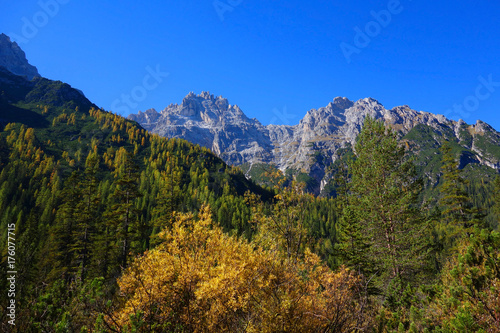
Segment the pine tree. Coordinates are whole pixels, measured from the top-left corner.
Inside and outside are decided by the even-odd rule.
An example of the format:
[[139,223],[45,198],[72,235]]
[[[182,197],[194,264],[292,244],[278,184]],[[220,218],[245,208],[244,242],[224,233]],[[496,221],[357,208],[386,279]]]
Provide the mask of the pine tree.
[[78,185],[80,193],[80,201],[77,206],[76,224],[72,233],[73,240],[71,249],[75,254],[75,258],[79,266],[80,274],[79,278],[84,282],[89,268],[90,258],[92,250],[92,244],[96,226],[99,224],[100,217],[99,210],[100,198],[98,190],[99,181],[97,178],[97,173],[99,169],[99,158],[95,152],[90,152],[86,160],[86,167],[81,180]]
[[[423,257],[427,253],[423,249],[422,237],[425,231],[425,225],[418,209],[418,196],[422,187],[420,179],[416,175],[415,167],[406,154],[405,147],[398,143],[397,133],[385,127],[383,123],[367,117],[355,145],[355,159],[349,163],[349,170],[352,176],[349,186],[349,207],[343,219],[351,220],[349,233],[345,237],[344,242],[356,239],[360,248],[350,250],[362,252],[364,247],[368,249],[370,259],[375,261],[376,268],[379,272],[378,288],[386,292],[391,284],[394,296],[401,294],[408,283],[414,282],[422,268]],[[369,244],[364,243],[369,239]]]
[[115,190],[111,198],[115,203],[106,214],[107,221],[113,228],[116,233],[117,244],[120,248],[118,261],[117,263],[123,267],[126,267],[133,237],[138,232],[139,216],[139,212],[135,205],[135,200],[140,196],[138,182],[139,179],[138,166],[134,160],[134,154],[125,151],[123,164],[118,167],[115,172],[116,181],[115,182]]
[[443,173],[443,182],[441,188],[440,187],[441,196],[439,203],[442,209],[442,215],[447,223],[453,226],[463,227],[466,230],[471,227],[471,206],[470,199],[465,189],[468,181],[462,177],[456,158],[449,141],[447,141],[441,146],[441,151],[443,155],[442,161],[443,165],[441,169]]

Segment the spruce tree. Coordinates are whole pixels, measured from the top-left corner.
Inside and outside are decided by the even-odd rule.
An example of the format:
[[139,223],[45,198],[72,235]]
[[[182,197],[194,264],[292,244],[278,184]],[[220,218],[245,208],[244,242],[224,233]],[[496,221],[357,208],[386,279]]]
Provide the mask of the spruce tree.
[[352,268],[361,276],[368,280],[378,274],[373,260],[370,255],[370,240],[364,230],[365,229],[356,215],[356,210],[351,206],[346,206],[343,210],[340,218],[336,225],[337,231],[336,230],[337,241],[335,248],[339,263]]
[[77,224],[78,212],[78,206],[81,201],[80,176],[78,172],[74,171],[66,181],[64,189],[60,196],[62,203],[57,212],[56,217],[56,222],[52,229],[52,235],[49,239],[48,247],[53,249],[55,253],[55,262],[53,265],[49,276],[55,278],[62,277],[67,281],[74,279],[77,269],[76,265],[75,254],[72,250],[75,230]]

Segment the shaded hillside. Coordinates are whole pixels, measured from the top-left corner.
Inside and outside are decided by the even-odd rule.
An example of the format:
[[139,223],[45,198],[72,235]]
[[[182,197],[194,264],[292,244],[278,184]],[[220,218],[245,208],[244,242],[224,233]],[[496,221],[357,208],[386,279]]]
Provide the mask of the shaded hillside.
[[[61,317],[57,305],[50,314],[42,311],[40,297],[55,297],[52,288],[60,281],[89,281],[95,277],[104,277],[113,285],[123,266],[135,256],[154,246],[156,233],[171,222],[174,212],[195,212],[204,204],[209,204],[223,229],[249,238],[254,231],[249,223],[251,213],[242,196],[249,191],[268,201],[273,194],[249,181],[239,170],[228,166],[207,149],[180,139],[167,139],[149,133],[134,122],[97,108],[78,91],[63,83],[40,78],[29,81],[0,68],[0,243],[2,251],[1,264],[5,267],[8,259],[7,232],[9,226],[15,226],[17,285],[17,307],[19,331],[47,330],[52,319]],[[2,269],[0,286],[6,288],[6,271]],[[5,293],[0,296],[2,307],[6,306]],[[3,308],[2,322],[7,323],[6,312]],[[42,319],[47,327],[39,326]]]

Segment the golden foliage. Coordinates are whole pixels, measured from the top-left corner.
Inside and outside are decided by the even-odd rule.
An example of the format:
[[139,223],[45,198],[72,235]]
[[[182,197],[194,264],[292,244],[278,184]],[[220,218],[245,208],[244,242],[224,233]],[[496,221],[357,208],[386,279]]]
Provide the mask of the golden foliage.
[[320,260],[316,255],[306,250],[303,260],[293,264],[282,255],[277,255],[246,241],[224,234],[221,228],[212,223],[210,211],[204,206],[196,220],[192,215],[179,215],[171,230],[162,232],[163,243],[137,260],[126,270],[119,283],[123,304],[108,320],[123,328],[136,329],[140,331],[173,331],[204,332],[226,331],[233,332],[338,332],[353,331],[358,324],[360,309],[355,300],[355,294],[358,283],[357,278],[345,268],[333,273]]

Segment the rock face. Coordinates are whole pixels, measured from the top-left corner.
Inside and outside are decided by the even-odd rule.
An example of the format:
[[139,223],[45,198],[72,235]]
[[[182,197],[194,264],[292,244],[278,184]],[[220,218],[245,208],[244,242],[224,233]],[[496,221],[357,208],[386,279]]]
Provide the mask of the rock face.
[[11,42],[10,38],[6,35],[2,33],[0,36],[0,66],[4,67],[11,72],[17,75],[24,76],[31,80],[35,77],[40,77],[37,68],[29,64],[26,58],[25,54],[16,42]]
[[184,98],[181,104],[172,104],[159,113],[153,109],[141,112],[136,115],[130,115],[129,119],[134,120],[141,124],[145,129],[163,136],[170,137],[183,138],[191,142],[207,147],[224,159],[227,163],[237,165],[252,161],[261,161],[270,162],[274,159],[272,154],[273,146],[267,129],[255,119],[248,119],[238,106],[229,104],[227,99],[220,97],[215,97],[206,91],[198,95],[191,93]]
[[225,98],[215,97],[206,91],[198,95],[190,93],[183,99],[182,104],[172,104],[159,113],[153,109],[130,115],[129,119],[135,120],[148,130],[163,136],[181,138],[211,149],[228,163],[233,165],[263,163],[270,163],[283,171],[291,169],[305,173],[314,178],[319,186],[314,192],[318,193],[327,182],[326,167],[336,161],[338,149],[353,145],[362,127],[365,117],[369,115],[390,125],[403,136],[407,134],[419,124],[428,126],[437,137],[449,133],[462,142],[461,136],[471,136],[469,149],[473,152],[473,156],[464,156],[462,163],[477,163],[500,169],[500,157],[491,155],[476,143],[485,139],[493,145],[500,144],[500,134],[488,125],[482,122],[469,126],[462,121],[458,122],[446,119],[444,116],[412,110],[409,106],[401,106],[388,110],[375,99],[367,98],[353,102],[345,98],[337,97],[325,107],[308,111],[304,118],[296,125],[271,125],[263,126],[258,120],[247,118],[238,106],[229,104]]

